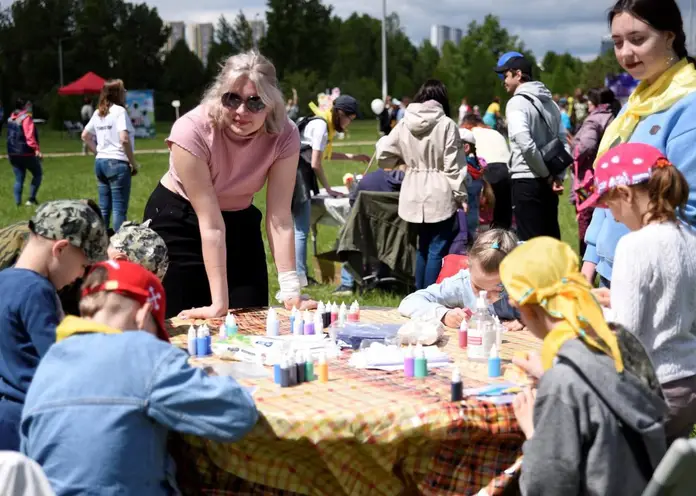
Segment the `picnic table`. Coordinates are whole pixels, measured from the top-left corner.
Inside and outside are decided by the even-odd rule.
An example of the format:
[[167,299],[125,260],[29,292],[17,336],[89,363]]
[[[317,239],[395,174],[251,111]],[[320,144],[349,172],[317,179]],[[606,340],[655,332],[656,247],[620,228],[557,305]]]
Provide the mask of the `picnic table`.
[[[174,436],[170,449],[176,461],[180,487],[185,494],[358,495],[422,494],[427,495],[502,494],[518,471],[524,436],[518,428],[511,405],[501,405],[469,399],[456,404],[450,401],[451,368],[432,369],[426,379],[406,379],[402,373],[355,369],[348,365],[349,351],[330,363],[330,381],[326,385],[316,381],[289,388],[281,388],[273,383],[271,368],[267,379],[241,380],[241,385],[258,387],[254,396],[261,418],[256,426],[241,442],[225,444],[186,435]],[[487,364],[467,361],[465,350],[459,349],[455,331],[449,330],[444,339],[444,350],[461,370],[465,389],[503,380],[487,378]],[[505,363],[515,351],[539,348],[537,340],[526,331],[504,333],[501,356]],[[234,311],[242,334],[264,334],[266,310]],[[393,309],[362,309],[360,322],[395,323],[406,321]],[[185,331],[191,323],[174,319],[171,324],[172,343],[186,348]],[[192,365],[205,367],[220,362],[219,357],[191,358]],[[282,319],[281,334],[290,333],[287,311],[279,310]],[[205,322],[213,329],[218,329],[222,318]]]

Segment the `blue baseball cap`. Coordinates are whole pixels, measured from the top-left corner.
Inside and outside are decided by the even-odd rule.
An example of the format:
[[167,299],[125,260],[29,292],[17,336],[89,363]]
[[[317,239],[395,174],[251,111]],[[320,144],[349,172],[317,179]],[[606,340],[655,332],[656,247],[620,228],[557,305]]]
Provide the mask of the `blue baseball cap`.
[[501,79],[504,79],[504,74],[510,70],[519,70],[524,74],[531,76],[532,72],[532,65],[520,52],[510,51],[512,52],[507,52],[500,57],[497,63],[497,67],[493,70],[498,74]]

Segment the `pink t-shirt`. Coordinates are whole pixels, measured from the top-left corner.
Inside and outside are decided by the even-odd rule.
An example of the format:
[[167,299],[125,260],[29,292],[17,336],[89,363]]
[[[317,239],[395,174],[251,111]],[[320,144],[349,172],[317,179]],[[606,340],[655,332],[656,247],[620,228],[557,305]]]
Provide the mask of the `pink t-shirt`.
[[[233,134],[229,128],[219,129],[213,127],[203,107],[199,105],[176,121],[167,140],[168,145],[175,144],[207,163],[221,211],[238,211],[249,207],[253,199],[253,195],[261,190],[265,183],[269,169],[278,161],[298,154],[300,147],[300,137],[296,126],[290,119],[279,134],[271,134],[261,131],[251,136],[243,137]],[[170,153],[169,169],[165,176],[167,183],[174,186],[174,192],[188,199],[183,186],[173,166]]]

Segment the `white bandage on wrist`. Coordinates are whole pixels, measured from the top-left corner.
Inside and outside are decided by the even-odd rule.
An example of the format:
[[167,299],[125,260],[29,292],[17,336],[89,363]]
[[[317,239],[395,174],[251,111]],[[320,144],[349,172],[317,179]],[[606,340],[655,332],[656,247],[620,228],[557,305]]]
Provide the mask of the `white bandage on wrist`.
[[279,303],[284,303],[287,299],[300,297],[301,293],[301,289],[299,277],[296,271],[287,271],[278,273],[278,280],[280,289],[276,295],[276,298]]

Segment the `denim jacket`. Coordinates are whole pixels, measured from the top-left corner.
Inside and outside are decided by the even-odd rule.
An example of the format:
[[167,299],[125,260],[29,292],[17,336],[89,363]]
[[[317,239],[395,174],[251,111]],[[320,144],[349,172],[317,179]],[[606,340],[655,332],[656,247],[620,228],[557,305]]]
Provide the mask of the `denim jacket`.
[[[453,276],[445,279],[439,284],[434,284],[423,290],[419,290],[405,298],[399,306],[399,312],[406,317],[424,320],[436,320],[441,321],[447,312],[454,308],[468,308],[475,312],[477,295],[475,295],[471,283],[469,270],[465,269]],[[519,312],[509,304],[507,294],[503,292],[500,299],[488,307],[491,314],[496,315],[502,320],[514,320],[519,318]]]
[[174,492],[170,462],[167,452],[167,437],[169,429],[224,442],[236,441],[253,428],[258,417],[253,398],[230,377],[209,376],[200,369],[189,367],[186,353],[146,332],[134,331],[115,334],[101,333],[98,324],[69,316],[58,329],[61,334],[68,325],[72,331],[86,333],[73,335],[51,347],[39,365],[26,397],[20,432],[22,452],[39,463],[59,496],[83,494],[107,495],[168,495]]

